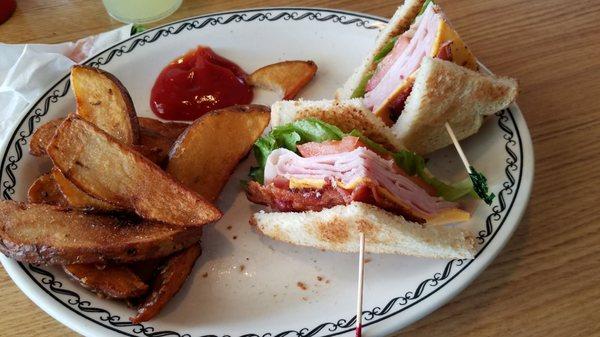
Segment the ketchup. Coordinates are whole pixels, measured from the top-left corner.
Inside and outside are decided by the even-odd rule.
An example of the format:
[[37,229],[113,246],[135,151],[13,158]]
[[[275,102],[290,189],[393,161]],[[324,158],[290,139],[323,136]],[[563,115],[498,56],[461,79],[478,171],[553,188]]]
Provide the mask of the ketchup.
[[253,98],[252,88],[246,81],[247,75],[238,65],[218,55],[208,47],[200,46],[198,48],[187,53],[181,57],[173,61],[162,70],[155,82],[151,92],[150,105],[152,110],[158,117],[169,120],[194,120],[206,113],[213,110],[237,104],[249,104]]

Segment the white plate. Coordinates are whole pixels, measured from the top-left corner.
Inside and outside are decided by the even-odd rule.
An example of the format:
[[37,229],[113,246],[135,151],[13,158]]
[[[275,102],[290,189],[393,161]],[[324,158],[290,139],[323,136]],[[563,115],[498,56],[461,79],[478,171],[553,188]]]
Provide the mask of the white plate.
[[[248,224],[249,214],[258,208],[246,201],[238,182],[245,178],[253,158],[242,164],[230,181],[219,204],[225,215],[217,224],[208,226],[203,239],[204,253],[182,290],[156,319],[142,325],[128,323],[134,312],[120,303],[100,299],[68,280],[59,269],[22,264],[1,256],[2,263],[16,284],[40,307],[62,323],[82,334],[94,336],[140,335],[146,336],[326,336],[353,333],[355,294],[356,256],[293,246],[273,241],[254,232]],[[368,52],[378,32],[373,25],[385,20],[367,15],[322,9],[279,8],[248,10],[199,16],[150,30],[120,43],[91,58],[87,63],[108,70],[117,76],[129,90],[139,115],[152,116],[148,105],[150,89],[158,73],[168,62],[199,44],[211,46],[216,52],[234,61],[248,71],[273,62],[290,59],[313,59],[319,66],[318,76],[301,95],[309,100],[330,97]],[[462,142],[468,156],[476,167],[487,174],[492,190],[497,196],[492,207],[480,203],[470,203],[474,210],[473,220],[467,225],[477,234],[479,249],[476,259],[444,261],[398,256],[372,255],[366,269],[364,314],[365,332],[372,337],[390,334],[426,315],[448,301],[470,283],[500,251],[518,224],[530,195],[534,160],[529,132],[517,105],[488,118],[480,133]],[[3,150],[0,177],[0,193],[4,199],[25,200],[27,188],[34,179],[50,167],[49,161],[30,156],[27,151],[29,138],[35,128],[74,109],[74,102],[66,73],[37,103],[22,120]],[[453,149],[449,148],[433,154],[430,162],[434,172],[451,179],[463,178],[465,174]],[[276,97],[273,93],[259,92],[256,102],[270,104]],[[309,289],[303,290],[296,285],[302,281]]]

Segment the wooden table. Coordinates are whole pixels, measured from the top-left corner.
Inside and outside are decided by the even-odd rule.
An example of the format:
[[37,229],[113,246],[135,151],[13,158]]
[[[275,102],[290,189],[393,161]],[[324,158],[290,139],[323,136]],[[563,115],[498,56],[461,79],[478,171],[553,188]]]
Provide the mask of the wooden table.
[[[450,303],[406,329],[401,336],[583,336],[600,335],[600,168],[600,2],[592,0],[569,1],[553,0],[491,0],[485,1],[439,0],[446,13],[478,58],[495,72],[518,78],[520,83],[519,103],[532,133],[536,157],[536,174],[532,197],[525,217],[507,246],[486,271]],[[121,26],[106,14],[100,1],[70,0],[20,0],[14,17],[0,27],[0,43],[51,43],[72,40]],[[35,335],[66,336],[75,334],[43,312],[21,293],[2,269],[0,273],[0,335],[23,336]],[[211,12],[259,6],[312,6],[337,8],[390,17],[398,5],[397,1],[324,1],[320,0],[286,1],[235,0],[231,1],[186,1],[168,21]]]

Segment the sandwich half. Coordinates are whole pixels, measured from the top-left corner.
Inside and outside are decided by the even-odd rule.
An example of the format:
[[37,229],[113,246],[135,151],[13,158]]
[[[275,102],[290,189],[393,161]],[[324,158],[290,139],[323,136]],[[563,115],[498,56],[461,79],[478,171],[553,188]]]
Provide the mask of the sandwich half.
[[[333,106],[339,105],[349,99],[359,99],[362,106],[360,118],[367,121],[372,119],[367,112],[375,115],[391,130],[396,143],[402,144],[410,150],[423,155],[451,144],[451,140],[446,134],[444,123],[449,122],[452,127],[459,130],[456,138],[463,139],[477,132],[482,124],[483,117],[505,108],[517,97],[517,84],[514,79],[488,76],[479,73],[476,59],[454,29],[450,25],[439,7],[430,1],[408,0],[400,7],[386,28],[379,36],[375,47],[337,93]],[[390,133],[381,129],[378,134]],[[409,29],[405,22],[412,22]],[[415,86],[418,77],[420,84]],[[417,6],[421,11],[414,11]],[[402,118],[406,113],[409,117]],[[411,104],[406,104],[410,98]]]
[[272,213],[256,213],[251,220],[258,230],[273,238],[296,244],[343,252],[357,251],[356,239],[359,231],[365,232],[371,251],[443,258],[472,258],[474,248],[470,233],[462,229],[442,225],[466,221],[471,215],[452,200],[470,192],[470,186],[450,186],[436,179],[424,169],[424,160],[406,151],[393,152],[357,131],[346,133],[335,126],[315,119],[305,119],[277,127],[256,142],[254,152],[259,165],[252,170],[246,190],[249,201],[269,207]]

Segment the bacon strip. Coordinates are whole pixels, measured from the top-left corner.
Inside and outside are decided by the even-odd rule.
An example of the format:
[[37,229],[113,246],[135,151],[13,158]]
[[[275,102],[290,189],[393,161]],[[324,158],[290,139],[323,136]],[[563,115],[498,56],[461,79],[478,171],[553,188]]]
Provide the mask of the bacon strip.
[[347,205],[354,201],[358,201],[374,205],[414,222],[425,223],[425,219],[415,214],[409,209],[387,198],[377,190],[376,185],[367,183],[359,185],[350,192],[338,187],[334,187],[330,184],[325,185],[322,189],[296,189],[292,190],[288,188],[279,187],[273,183],[264,186],[252,180],[248,185],[246,193],[248,199],[252,202],[268,206],[275,210],[285,212],[319,211],[323,209],[330,208],[339,205]]

